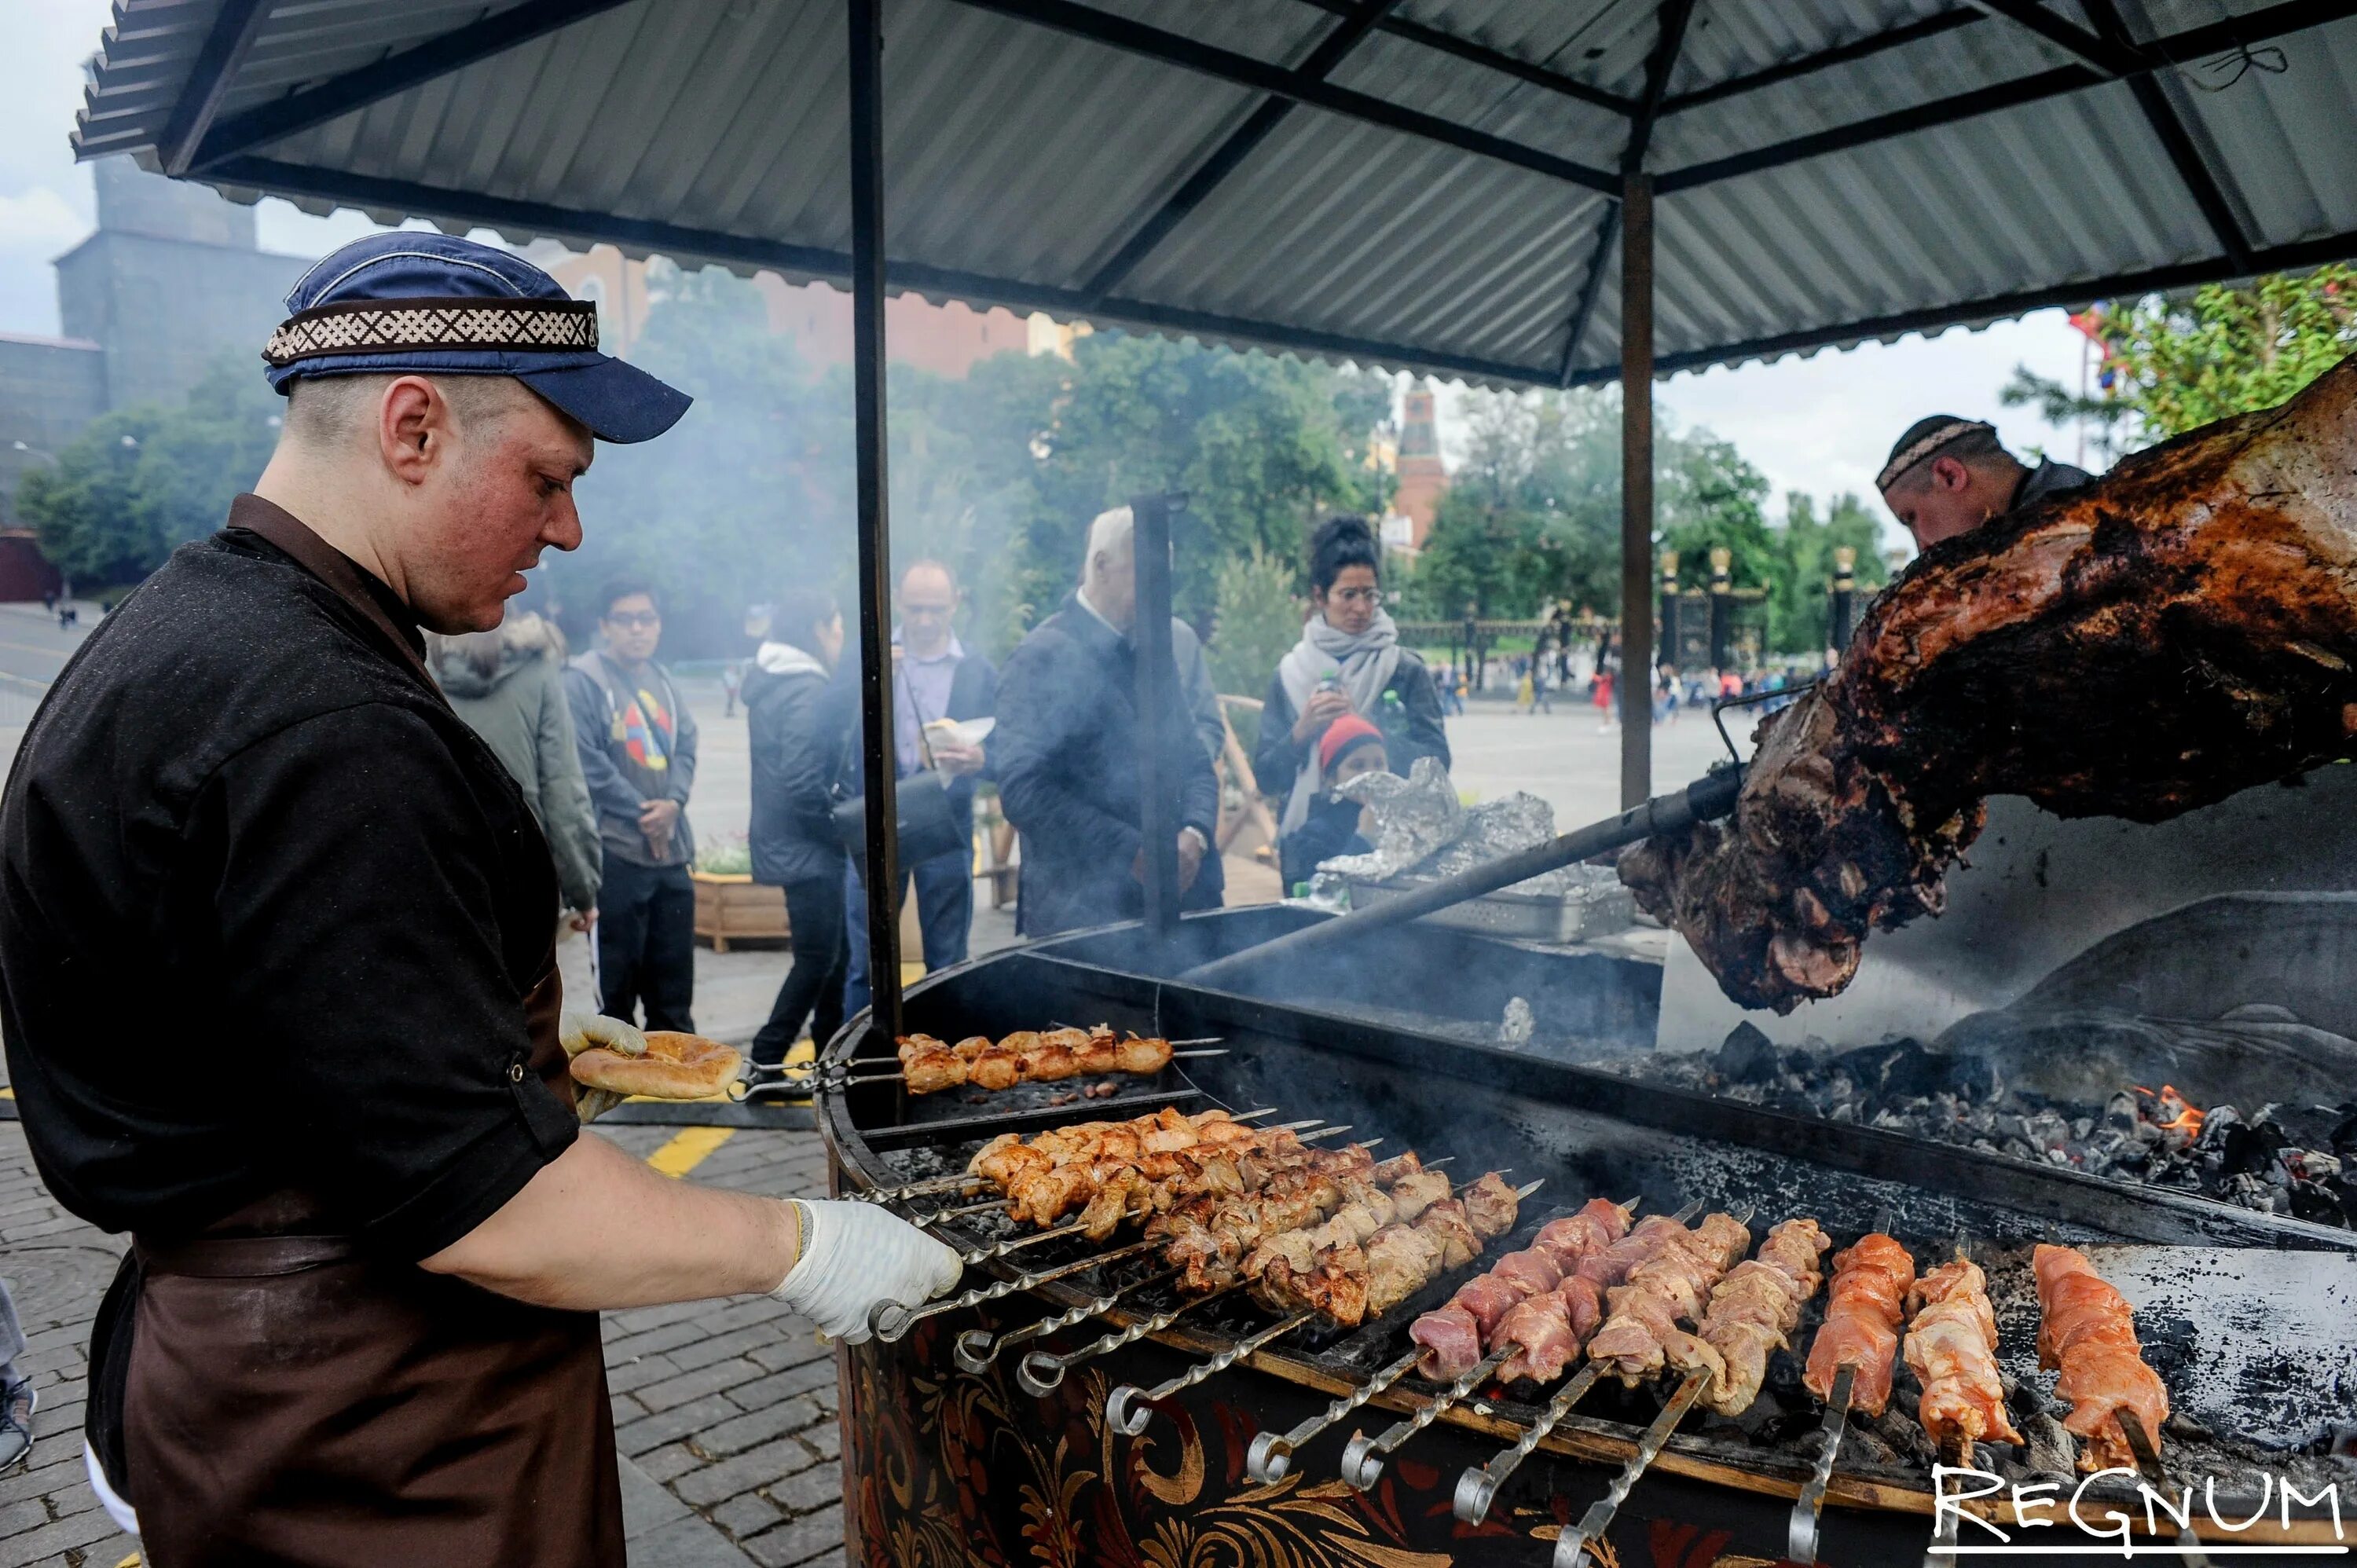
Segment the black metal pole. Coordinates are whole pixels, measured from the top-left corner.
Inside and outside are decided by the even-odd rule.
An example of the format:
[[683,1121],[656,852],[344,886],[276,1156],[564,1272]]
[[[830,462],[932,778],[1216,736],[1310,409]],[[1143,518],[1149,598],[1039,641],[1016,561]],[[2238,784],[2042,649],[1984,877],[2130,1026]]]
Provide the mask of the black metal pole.
[[1508,854],[1405,894],[1286,934],[1195,968],[1178,978],[1189,983],[1212,986],[1275,958],[1291,959],[1504,888],[1556,868],[1599,855],[1652,836],[1681,832],[1696,822],[1727,816],[1734,811],[1743,775],[1740,767],[1726,766],[1678,791],[1643,800],[1618,816]]
[[1135,619],[1132,638],[1136,658],[1135,684],[1140,746],[1140,824],[1144,851],[1144,912],[1148,930],[1162,940],[1175,934],[1179,913],[1174,780],[1169,777],[1169,750],[1178,740],[1196,745],[1191,730],[1181,738],[1169,735],[1169,721],[1175,710],[1176,672],[1171,637],[1170,498],[1156,495],[1133,498]]
[[1622,388],[1621,685],[1618,697],[1621,715],[1620,791],[1623,808],[1633,808],[1649,799],[1652,772],[1652,678],[1645,663],[1654,642],[1652,615],[1654,506],[1654,430],[1652,384],[1654,371],[1652,184],[1650,176],[1631,171],[1625,181],[1622,212],[1621,384]]
[[885,260],[882,153],[881,0],[847,0],[853,249],[855,427],[863,785],[866,805],[866,879],[871,1004],[869,1039],[888,1050],[900,1030],[901,1002],[896,832],[895,735],[889,676],[890,563],[886,430]]

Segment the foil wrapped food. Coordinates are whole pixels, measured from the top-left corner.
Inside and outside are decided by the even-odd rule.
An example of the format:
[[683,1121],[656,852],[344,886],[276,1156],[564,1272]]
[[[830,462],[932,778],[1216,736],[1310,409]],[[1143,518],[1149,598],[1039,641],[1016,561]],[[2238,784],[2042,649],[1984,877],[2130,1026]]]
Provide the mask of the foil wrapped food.
[[[1365,774],[1343,786],[1340,793],[1370,808],[1375,819],[1372,853],[1323,861],[1318,870],[1361,880],[1437,880],[1550,840],[1556,835],[1553,807],[1539,798],[1522,791],[1469,807],[1463,804],[1448,773],[1435,757],[1417,757],[1405,779],[1389,773]],[[1573,865],[1544,873],[1502,890],[1510,895],[1561,898],[1592,887],[1619,886],[1612,873],[1605,868]]]

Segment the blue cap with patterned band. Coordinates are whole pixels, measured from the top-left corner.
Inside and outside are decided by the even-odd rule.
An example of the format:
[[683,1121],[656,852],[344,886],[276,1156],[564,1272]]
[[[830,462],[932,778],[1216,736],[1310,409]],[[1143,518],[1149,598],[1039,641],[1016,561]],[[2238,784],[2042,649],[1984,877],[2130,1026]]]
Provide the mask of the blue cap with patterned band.
[[677,422],[693,402],[687,395],[624,360],[599,353],[595,305],[572,300],[548,274],[508,252],[436,232],[394,231],[355,241],[319,261],[298,280],[285,301],[289,315],[263,349],[268,381],[282,394],[299,377],[422,372],[512,376],[605,441],[628,444],[653,438]]

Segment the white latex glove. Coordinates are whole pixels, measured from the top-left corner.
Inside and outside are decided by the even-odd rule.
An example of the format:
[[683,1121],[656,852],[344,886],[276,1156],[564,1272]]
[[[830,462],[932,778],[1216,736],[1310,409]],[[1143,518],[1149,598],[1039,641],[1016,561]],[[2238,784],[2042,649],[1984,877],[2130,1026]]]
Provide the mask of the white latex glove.
[[[644,1035],[631,1024],[600,1014],[566,1014],[560,1018],[560,1044],[569,1060],[592,1047],[601,1047],[626,1056],[642,1056],[648,1048]],[[624,1097],[617,1092],[574,1084],[577,1121],[584,1126],[620,1103]]]
[[796,1263],[771,1294],[811,1318],[828,1335],[856,1345],[870,1337],[869,1316],[875,1305],[888,1300],[911,1308],[952,1290],[963,1273],[960,1256],[944,1243],[875,1204],[837,1200],[791,1200],[802,1216],[802,1245]]

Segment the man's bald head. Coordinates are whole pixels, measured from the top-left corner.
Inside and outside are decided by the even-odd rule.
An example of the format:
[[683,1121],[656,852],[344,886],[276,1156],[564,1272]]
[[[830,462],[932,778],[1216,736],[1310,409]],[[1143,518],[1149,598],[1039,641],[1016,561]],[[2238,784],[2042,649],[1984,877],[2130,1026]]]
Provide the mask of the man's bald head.
[[948,649],[952,634],[954,615],[960,602],[956,580],[946,564],[927,557],[910,563],[902,572],[898,590],[902,647],[914,657],[928,660],[937,658]]
[[[299,378],[290,382],[282,439],[295,442],[315,453],[326,453],[366,440],[372,447],[383,398],[395,374],[361,374]],[[490,435],[499,424],[533,406],[545,406],[537,396],[511,376],[444,374],[428,377],[460,426],[479,438]]]
[[1125,506],[1104,511],[1092,521],[1084,553],[1082,586],[1090,605],[1112,626],[1126,634],[1135,618],[1135,516],[1132,509]]

